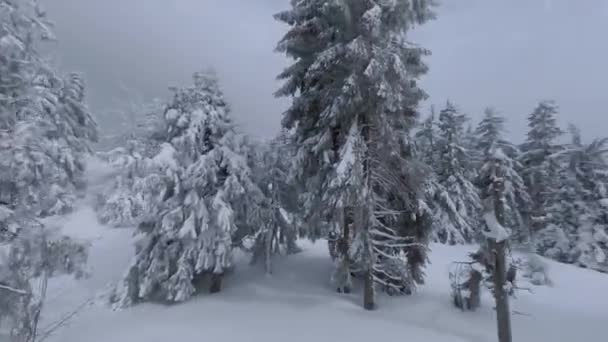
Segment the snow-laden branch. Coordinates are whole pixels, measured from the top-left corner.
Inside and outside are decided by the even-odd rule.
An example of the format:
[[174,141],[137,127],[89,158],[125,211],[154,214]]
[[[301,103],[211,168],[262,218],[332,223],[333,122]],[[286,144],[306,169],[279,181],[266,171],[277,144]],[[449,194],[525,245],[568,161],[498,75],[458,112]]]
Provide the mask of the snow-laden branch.
[[498,221],[494,212],[492,211],[484,214],[483,217],[487,227],[489,231],[483,231],[483,233],[486,237],[490,239],[494,239],[498,243],[508,239],[510,235],[509,230],[501,225]]
[[27,291],[15,288],[5,285],[0,284],[0,290],[4,290],[15,293],[20,295],[24,295],[24,296],[29,294]]

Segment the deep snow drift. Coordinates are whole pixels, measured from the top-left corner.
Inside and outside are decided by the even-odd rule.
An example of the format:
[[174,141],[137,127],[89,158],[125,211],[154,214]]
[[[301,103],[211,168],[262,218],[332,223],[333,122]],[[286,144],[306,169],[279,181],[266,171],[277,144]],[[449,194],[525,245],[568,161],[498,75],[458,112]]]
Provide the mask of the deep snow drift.
[[[496,340],[494,311],[490,294],[485,291],[482,306],[477,312],[462,312],[452,306],[449,293],[448,269],[452,260],[466,260],[466,254],[475,247],[452,247],[433,245],[425,286],[410,297],[390,297],[378,295],[379,310],[367,312],[362,309],[359,287],[350,295],[337,294],[329,285],[331,263],[325,242],[301,242],[303,253],[276,261],[273,275],[267,276],[259,269],[253,268],[244,263],[227,279],[224,292],[214,295],[203,294],[184,304],[171,306],[144,304],[121,311],[112,311],[103,295],[112,283],[120,279],[130,260],[132,252],[131,230],[105,228],[97,223],[92,208],[84,206],[64,220],[64,230],[92,242],[90,261],[91,277],[83,280],[61,278],[53,281],[50,287],[42,329],[79,307],[79,312],[64,326],[54,332],[47,340],[61,342],[135,342],[210,340],[217,341],[293,341],[370,341],[380,338],[413,341],[468,341],[479,342]],[[533,287],[534,294],[522,290],[512,302],[514,341],[593,341],[604,335],[608,314],[608,275],[548,261],[554,287]]]

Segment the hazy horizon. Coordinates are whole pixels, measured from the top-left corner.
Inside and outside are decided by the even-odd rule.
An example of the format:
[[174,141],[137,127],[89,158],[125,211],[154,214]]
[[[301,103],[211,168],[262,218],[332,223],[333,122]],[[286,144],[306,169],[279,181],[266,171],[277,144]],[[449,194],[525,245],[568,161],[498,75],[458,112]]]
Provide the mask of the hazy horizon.
[[[189,84],[192,72],[210,65],[217,69],[237,122],[248,134],[265,137],[272,135],[278,130],[282,113],[290,99],[274,99],[273,94],[279,84],[274,78],[289,61],[282,55],[274,52],[275,45],[288,28],[273,20],[272,14],[288,7],[289,0],[181,0],[170,2],[159,0],[104,1],[86,0],[54,0],[43,2],[56,26],[58,40],[56,57],[63,69],[84,72],[89,86],[89,102],[96,113],[122,104],[126,98],[121,85],[135,90],[146,98],[169,96],[168,87]],[[411,40],[431,50],[433,54],[427,60],[431,71],[421,81],[430,98],[421,105],[421,112],[426,113],[431,103],[440,108],[448,98],[474,119],[478,119],[486,106],[495,107],[507,117],[510,137],[520,142],[525,134],[527,116],[540,99],[554,99],[561,107],[560,124],[565,127],[570,122],[577,124],[588,138],[604,135],[601,126],[597,124],[608,101],[602,86],[608,51],[602,32],[608,32],[608,1],[594,0],[569,1],[565,0],[443,0],[436,20],[412,32]],[[112,128],[111,120],[96,114],[103,128]]]

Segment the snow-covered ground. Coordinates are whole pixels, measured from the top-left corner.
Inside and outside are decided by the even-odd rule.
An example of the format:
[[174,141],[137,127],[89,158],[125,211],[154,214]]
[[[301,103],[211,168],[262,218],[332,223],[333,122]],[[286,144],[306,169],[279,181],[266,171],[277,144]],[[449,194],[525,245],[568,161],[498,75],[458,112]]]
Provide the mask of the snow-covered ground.
[[[274,275],[268,277],[259,270],[243,264],[227,279],[224,292],[214,295],[203,294],[184,304],[171,306],[144,304],[121,311],[112,311],[104,302],[102,295],[112,283],[120,279],[131,258],[131,231],[107,228],[99,225],[92,210],[86,205],[65,219],[65,229],[92,243],[90,259],[91,278],[78,281],[66,278],[54,280],[50,287],[43,328],[85,303],[89,303],[66,325],[56,331],[48,340],[59,342],[137,342],[210,340],[217,341],[292,341],[372,341],[379,337],[407,341],[462,342],[496,341],[494,311],[489,293],[485,293],[481,310],[463,313],[451,305],[447,272],[451,261],[464,260],[471,247],[432,246],[431,263],[427,271],[427,284],[410,297],[396,297],[378,296],[379,309],[370,313],[361,308],[360,288],[350,295],[337,294],[328,283],[331,267],[325,243],[301,242],[302,253],[275,262]],[[521,290],[511,306],[518,313],[513,316],[514,341],[600,341],[608,322],[608,275],[548,261],[554,287],[534,287],[534,294]]]

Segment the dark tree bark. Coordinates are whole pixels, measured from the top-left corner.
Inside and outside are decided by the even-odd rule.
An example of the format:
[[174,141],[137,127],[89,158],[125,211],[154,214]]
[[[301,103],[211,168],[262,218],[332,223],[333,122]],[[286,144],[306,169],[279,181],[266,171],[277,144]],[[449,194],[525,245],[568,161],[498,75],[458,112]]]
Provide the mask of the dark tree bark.
[[480,306],[481,302],[480,298],[481,296],[481,287],[482,275],[479,271],[472,270],[469,278],[463,287],[470,292],[468,296],[464,298],[465,301],[463,310],[464,309],[471,311],[475,310]]
[[213,273],[211,275],[211,281],[209,291],[211,294],[220,292],[222,288],[222,286],[223,274],[219,274]]
[[[508,274],[506,259],[506,252],[508,240],[497,241],[497,239],[488,239],[488,246],[493,257],[494,265],[493,279],[494,285],[494,293],[496,304],[498,335],[499,342],[511,342],[512,338],[509,303],[509,297],[505,287],[507,283]],[[500,174],[493,179],[493,192],[491,193],[492,207],[496,219],[500,225],[504,226],[505,222],[504,218],[505,212],[503,196],[504,192],[504,183]]]
[[364,286],[364,310],[374,310],[376,307],[375,300],[373,275],[370,267],[365,273]]
[[363,306],[365,310],[374,310],[376,307],[373,269],[374,263],[372,242],[369,235],[368,218],[368,213],[364,211],[368,210],[368,208],[364,206],[357,209],[355,220],[355,226],[358,232],[363,235],[363,257],[364,275],[363,273],[364,281]]
[[496,262],[494,276],[494,294],[496,302],[496,307],[498,330],[498,338],[499,342],[512,342],[509,300],[508,293],[505,289],[505,285],[507,282],[507,272],[505,252],[506,248],[506,241],[496,242],[492,240],[490,244],[491,247],[496,256]]
[[350,259],[349,255],[350,247],[350,226],[347,219],[346,220],[347,212],[345,208],[340,208],[341,213],[339,214],[340,218],[340,223],[342,227],[343,233],[342,237],[340,241],[339,249],[342,256],[342,266],[346,281],[343,285],[342,291],[347,294],[351,292],[350,269]]

